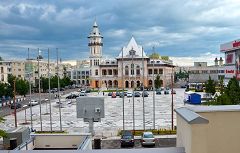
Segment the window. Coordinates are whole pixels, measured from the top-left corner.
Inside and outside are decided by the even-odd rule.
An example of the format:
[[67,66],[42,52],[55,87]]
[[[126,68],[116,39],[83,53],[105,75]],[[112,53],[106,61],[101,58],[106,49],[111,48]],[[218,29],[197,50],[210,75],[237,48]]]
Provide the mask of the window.
[[134,75],[134,64],[131,64],[131,75]]
[[96,68],[95,73],[95,75],[98,75],[98,70]]
[[129,75],[129,70],[128,66],[125,66],[125,75]]
[[148,73],[149,75],[152,74],[152,69],[148,69]]
[[154,74],[158,74],[158,69],[154,69]]
[[140,66],[137,66],[136,69],[136,75],[140,75]]
[[159,74],[163,74],[163,69],[159,69]]

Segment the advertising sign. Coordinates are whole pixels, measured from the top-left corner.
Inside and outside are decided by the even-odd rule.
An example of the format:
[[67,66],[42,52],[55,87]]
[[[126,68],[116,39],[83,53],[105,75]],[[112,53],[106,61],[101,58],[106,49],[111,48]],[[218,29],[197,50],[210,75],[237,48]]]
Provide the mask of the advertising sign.
[[233,75],[234,77],[236,73],[236,69],[235,65],[230,65],[232,66],[225,66],[225,78],[233,78]]
[[236,40],[226,43],[220,45],[220,50],[221,52],[225,52],[238,49],[240,48],[240,39],[238,40]]

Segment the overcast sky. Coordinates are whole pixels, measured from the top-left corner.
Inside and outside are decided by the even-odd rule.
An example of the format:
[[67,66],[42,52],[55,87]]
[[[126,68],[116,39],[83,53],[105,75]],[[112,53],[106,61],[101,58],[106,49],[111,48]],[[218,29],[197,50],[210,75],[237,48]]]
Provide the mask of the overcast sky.
[[48,47],[52,52],[50,57],[55,58],[55,48],[59,48],[60,55],[63,60],[77,60],[89,57],[88,41],[87,37],[91,30],[95,17],[99,26],[101,32],[104,38],[103,54],[108,57],[114,57],[118,55],[122,46],[126,46],[132,35],[133,35],[138,43],[143,46],[147,54],[152,53],[152,47],[155,46],[156,50],[161,55],[171,56],[178,65],[186,65],[187,62],[191,63],[195,60],[206,61],[212,60],[216,57],[224,56],[219,51],[219,44],[240,38],[240,1],[238,0],[135,0],[56,0],[32,1],[22,0],[0,0],[0,55],[5,59],[10,59],[23,58],[27,57],[27,48],[30,48],[30,56],[33,57],[37,54],[36,49],[40,48],[45,56]]

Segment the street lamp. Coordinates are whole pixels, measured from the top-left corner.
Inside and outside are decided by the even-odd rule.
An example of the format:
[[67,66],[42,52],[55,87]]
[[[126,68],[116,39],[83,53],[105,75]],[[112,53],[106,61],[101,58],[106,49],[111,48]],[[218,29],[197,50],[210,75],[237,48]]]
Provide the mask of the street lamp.
[[134,71],[133,56],[134,56],[136,52],[137,51],[133,50],[133,48],[132,48],[129,53],[130,53],[130,54],[132,58],[131,70],[131,74],[132,78],[131,85],[133,89],[132,95],[133,105],[133,131],[135,134],[135,116],[134,101],[134,81],[133,76],[134,78],[133,74],[134,76]]

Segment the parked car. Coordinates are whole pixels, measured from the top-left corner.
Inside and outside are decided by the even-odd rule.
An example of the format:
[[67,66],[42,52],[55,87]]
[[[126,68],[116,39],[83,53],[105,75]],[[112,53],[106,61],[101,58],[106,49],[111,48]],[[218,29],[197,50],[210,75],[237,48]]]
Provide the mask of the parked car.
[[161,90],[157,90],[156,93],[157,95],[161,95]]
[[133,147],[134,145],[134,137],[132,132],[127,130],[123,130],[125,131],[122,131],[121,140],[121,147],[129,146]]
[[87,92],[85,93],[90,93],[91,91],[90,87],[89,89],[88,87],[85,91]]
[[109,91],[108,96],[112,96],[112,92],[110,92]]
[[120,92],[119,95],[120,98],[122,98],[126,95],[124,93]]
[[155,140],[154,136],[152,132],[143,132],[141,139],[141,145],[144,146],[155,146]]
[[116,96],[120,96],[120,93],[122,92],[118,91],[116,92]]
[[164,90],[164,94],[169,94],[169,90]]
[[[16,102],[16,109],[21,108],[23,106],[18,102]],[[14,102],[13,102],[10,107],[11,109],[15,109],[15,105]]]
[[141,97],[141,93],[139,92],[134,92],[134,97]]
[[142,96],[147,97],[149,96],[147,95],[149,95],[147,91],[143,91],[145,92],[142,92]]
[[79,97],[79,96],[75,94],[72,94],[68,96],[67,95],[66,99],[74,99],[78,97]]
[[79,95],[80,96],[87,96],[86,91],[81,91]]
[[132,97],[132,95],[133,97],[132,92],[127,92],[127,97]]
[[110,97],[115,98],[116,98],[116,92],[112,92],[112,96]]
[[34,106],[39,104],[40,103],[36,100],[31,100],[30,102],[29,100],[28,106]]

